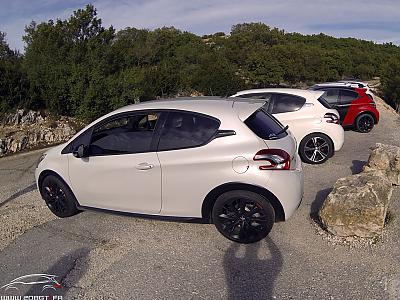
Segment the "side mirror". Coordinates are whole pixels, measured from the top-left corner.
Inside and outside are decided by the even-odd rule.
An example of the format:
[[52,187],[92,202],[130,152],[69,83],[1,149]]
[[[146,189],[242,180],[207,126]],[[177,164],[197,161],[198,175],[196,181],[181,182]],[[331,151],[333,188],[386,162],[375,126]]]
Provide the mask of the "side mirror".
[[82,144],[80,145],[76,148],[75,148],[73,152],[73,156],[77,158],[82,158],[87,156],[87,150],[86,152],[87,148]]

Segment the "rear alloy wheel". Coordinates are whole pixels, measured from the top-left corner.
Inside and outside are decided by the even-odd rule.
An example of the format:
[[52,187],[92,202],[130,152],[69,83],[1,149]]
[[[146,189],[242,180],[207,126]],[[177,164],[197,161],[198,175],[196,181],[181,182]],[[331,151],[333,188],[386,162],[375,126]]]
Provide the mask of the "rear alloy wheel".
[[299,146],[299,154],[303,162],[311,164],[321,164],[328,160],[333,154],[334,149],[333,148],[333,144],[329,137],[323,134],[318,133],[314,133],[306,136],[301,142]]
[[80,212],[77,208],[77,202],[72,192],[66,184],[62,180],[57,177],[53,175],[49,175],[44,178],[41,187],[41,194],[51,212],[57,216],[63,218],[72,216],[77,214]]
[[233,241],[246,244],[260,241],[268,235],[274,225],[275,215],[274,210],[269,202],[262,196],[253,192],[237,190],[224,193],[218,197],[213,207],[212,216],[214,224],[219,232],[227,238]]
[[357,131],[361,132],[362,133],[367,133],[371,131],[373,129],[374,125],[374,118],[369,114],[362,114],[358,116],[355,123]]

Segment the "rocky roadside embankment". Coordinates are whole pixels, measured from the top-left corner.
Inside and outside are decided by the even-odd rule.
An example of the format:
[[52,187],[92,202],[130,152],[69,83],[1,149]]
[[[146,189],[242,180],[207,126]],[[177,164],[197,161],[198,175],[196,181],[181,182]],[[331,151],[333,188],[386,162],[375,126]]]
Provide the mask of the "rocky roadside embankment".
[[66,141],[74,135],[79,130],[85,125],[74,118],[61,116],[57,118],[46,113],[29,110],[29,111],[21,109],[11,114],[6,115],[0,123],[0,156],[14,153],[28,149],[31,149],[60,143]]
[[332,191],[328,196],[321,209],[319,214],[320,220],[327,231],[335,235],[345,237],[351,236],[366,237],[374,237],[382,234],[394,186],[400,186],[400,147],[378,143],[373,148],[367,163],[361,173],[338,179],[335,184]]

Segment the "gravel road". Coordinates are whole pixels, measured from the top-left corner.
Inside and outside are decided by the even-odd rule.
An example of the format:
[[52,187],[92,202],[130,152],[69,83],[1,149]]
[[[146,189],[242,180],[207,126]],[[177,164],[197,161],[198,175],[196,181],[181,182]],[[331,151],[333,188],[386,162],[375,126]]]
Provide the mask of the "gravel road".
[[[214,229],[213,225],[158,221],[94,212],[84,212],[69,219],[58,219],[48,211],[35,188],[33,174],[39,151],[4,158],[0,159],[0,268],[0,287],[18,276],[35,273],[47,273],[57,275],[63,286],[56,294],[68,299],[283,299],[400,299],[400,240],[398,234],[400,227],[400,188],[394,191],[390,210],[394,218],[387,226],[382,237],[372,241],[364,240],[346,241],[334,239],[320,230],[311,217],[318,209],[334,183],[338,178],[359,172],[367,160],[371,146],[378,142],[400,145],[400,118],[379,101],[378,106],[381,113],[381,123],[368,135],[346,130],[344,148],[325,164],[317,166],[305,165],[305,193],[303,202],[293,217],[286,222],[276,224],[267,239],[253,245],[239,245],[226,240]],[[30,287],[20,291],[30,295],[41,295],[41,288]],[[0,290],[0,295],[13,294],[9,291]]]

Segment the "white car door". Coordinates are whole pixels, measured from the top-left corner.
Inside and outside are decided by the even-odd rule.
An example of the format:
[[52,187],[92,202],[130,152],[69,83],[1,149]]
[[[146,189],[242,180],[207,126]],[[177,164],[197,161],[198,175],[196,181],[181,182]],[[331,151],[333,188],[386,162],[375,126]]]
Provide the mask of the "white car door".
[[273,98],[269,110],[284,126],[289,125],[289,129],[293,134],[298,142],[299,143],[305,135],[311,133],[311,129],[314,128],[316,122],[320,122],[320,118],[317,117],[315,112],[312,106],[314,104],[307,104],[305,98],[293,95],[276,93]]
[[158,214],[161,209],[161,168],[154,144],[156,128],[160,114],[152,112],[136,112],[109,118],[95,126],[87,150],[87,157],[77,158],[71,155],[69,157],[69,173],[73,191],[80,205],[84,206],[135,213]]
[[[209,191],[215,187],[216,182],[225,181],[229,173],[225,173],[227,168],[232,169],[232,157],[225,152],[221,153],[211,147],[209,152],[205,151],[204,147],[210,147],[209,144],[205,146],[218,130],[220,124],[219,120],[196,113],[175,111],[169,113],[168,117],[162,131],[158,148],[158,154],[162,168],[162,214],[167,215],[193,217],[197,217],[201,216],[201,208],[204,198]],[[210,143],[216,142],[217,144],[222,140],[214,141]],[[209,163],[214,159],[216,163]]]

